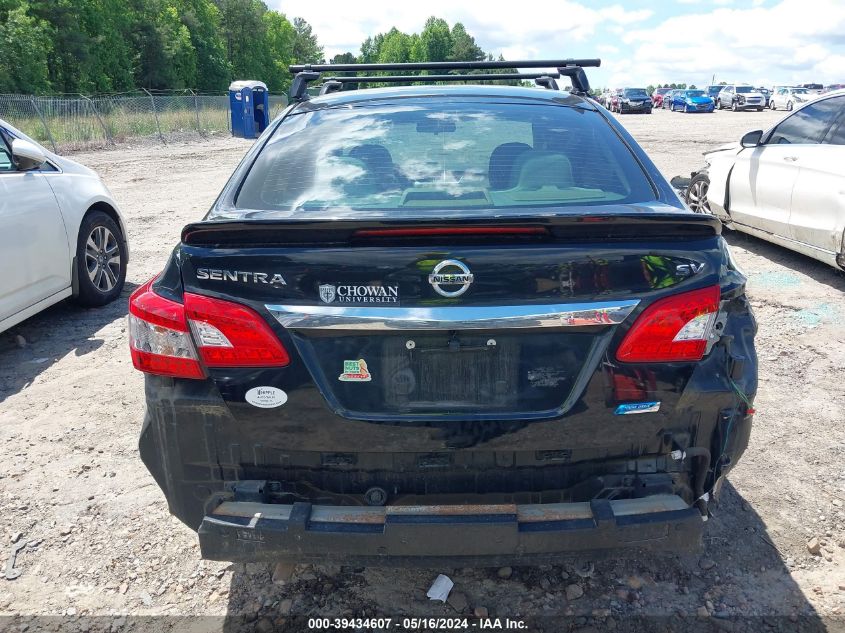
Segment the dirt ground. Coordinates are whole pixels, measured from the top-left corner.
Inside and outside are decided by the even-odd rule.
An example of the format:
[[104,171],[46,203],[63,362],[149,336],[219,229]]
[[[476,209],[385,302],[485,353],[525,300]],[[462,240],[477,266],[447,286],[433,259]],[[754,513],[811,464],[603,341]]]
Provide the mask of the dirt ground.
[[[20,538],[28,543],[17,557],[21,576],[11,582],[0,577],[0,611],[17,630],[36,630],[34,615],[67,616],[55,621],[87,631],[84,616],[98,615],[114,630],[139,628],[137,615],[230,615],[205,621],[208,628],[234,630],[236,622],[259,631],[306,629],[287,616],[457,615],[483,608],[493,617],[571,616],[565,623],[547,624],[546,630],[618,630],[657,622],[668,631],[679,616],[696,616],[722,630],[845,630],[845,319],[845,276],[827,266],[753,238],[727,233],[736,258],[748,276],[748,290],[759,321],[760,386],[750,447],[728,482],[706,528],[704,550],[681,557],[597,560],[575,559],[568,565],[490,569],[393,570],[302,566],[288,582],[272,582],[270,566],[211,563],[200,560],[195,534],[169,516],[164,498],[138,457],[137,443],[143,412],[143,377],[131,367],[126,338],[126,298],[133,289],[160,270],[183,225],[202,216],[249,145],[229,138],[190,144],[122,148],[74,156],[99,172],[121,205],[127,221],[132,257],[124,298],[101,310],[84,310],[65,302],[0,335],[0,565]],[[625,115],[622,120],[668,178],[699,166],[703,150],[739,138],[746,130],[769,127],[782,113],[718,113],[695,115],[658,111],[650,115]],[[455,583],[450,604],[428,602],[425,593],[438,572],[448,574]],[[807,549],[810,539],[819,540],[815,555]]]

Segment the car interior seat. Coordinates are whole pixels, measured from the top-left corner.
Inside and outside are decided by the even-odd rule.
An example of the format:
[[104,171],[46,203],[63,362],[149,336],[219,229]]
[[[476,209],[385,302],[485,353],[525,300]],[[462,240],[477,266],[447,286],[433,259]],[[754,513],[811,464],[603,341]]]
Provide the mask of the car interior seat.
[[517,160],[524,154],[532,149],[529,144],[518,142],[510,142],[499,145],[491,152],[488,169],[488,178],[490,189],[495,190],[503,190],[513,188],[517,181],[515,169]]
[[553,152],[532,150],[531,152],[523,154],[517,161],[516,169],[518,176],[515,186],[520,189],[535,190],[544,187],[570,188],[574,186],[574,181],[571,162],[567,156],[558,152]]

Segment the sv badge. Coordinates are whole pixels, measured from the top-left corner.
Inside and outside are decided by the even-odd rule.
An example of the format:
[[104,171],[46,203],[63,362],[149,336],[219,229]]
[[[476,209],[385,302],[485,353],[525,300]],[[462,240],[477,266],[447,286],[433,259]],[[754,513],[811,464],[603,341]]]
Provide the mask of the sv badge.
[[702,271],[706,264],[702,262],[691,262],[687,264],[678,264],[676,267],[676,273],[681,276],[691,276],[696,274]]

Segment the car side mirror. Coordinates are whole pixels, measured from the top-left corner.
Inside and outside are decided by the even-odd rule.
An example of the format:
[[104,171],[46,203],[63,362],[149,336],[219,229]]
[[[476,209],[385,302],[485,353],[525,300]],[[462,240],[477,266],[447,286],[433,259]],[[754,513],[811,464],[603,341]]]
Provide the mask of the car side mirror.
[[751,148],[759,146],[762,138],[763,132],[762,130],[755,130],[745,134],[740,141],[740,145],[744,148]]
[[40,147],[28,141],[21,139],[14,139],[11,146],[12,154],[18,169],[22,171],[27,171],[40,168],[47,160],[47,157]]

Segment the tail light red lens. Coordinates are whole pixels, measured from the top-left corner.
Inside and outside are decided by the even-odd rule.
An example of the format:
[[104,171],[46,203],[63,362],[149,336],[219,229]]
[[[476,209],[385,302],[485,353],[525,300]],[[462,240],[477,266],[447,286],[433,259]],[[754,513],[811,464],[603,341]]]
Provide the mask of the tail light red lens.
[[290,361],[289,355],[267,323],[257,312],[243,305],[201,295],[184,293],[185,313],[189,322],[203,362],[207,367],[275,367],[288,365]]
[[152,279],[132,293],[129,304],[130,346],[134,366],[141,371],[153,374],[184,378],[202,379],[206,377],[205,367],[271,367],[289,365],[289,354],[261,316],[252,309],[236,303],[185,292],[183,304],[170,300],[155,293],[151,287]]
[[150,286],[154,280],[150,280],[131,295],[129,302],[129,320],[130,348],[134,367],[146,373],[176,377],[200,379],[204,378],[205,374],[198,360],[196,351],[190,336],[182,304],[169,300],[153,292]]
[[617,350],[617,360],[624,362],[656,362],[697,361],[703,357],[719,307],[720,295],[719,285],[662,298],[650,306],[638,317]]

